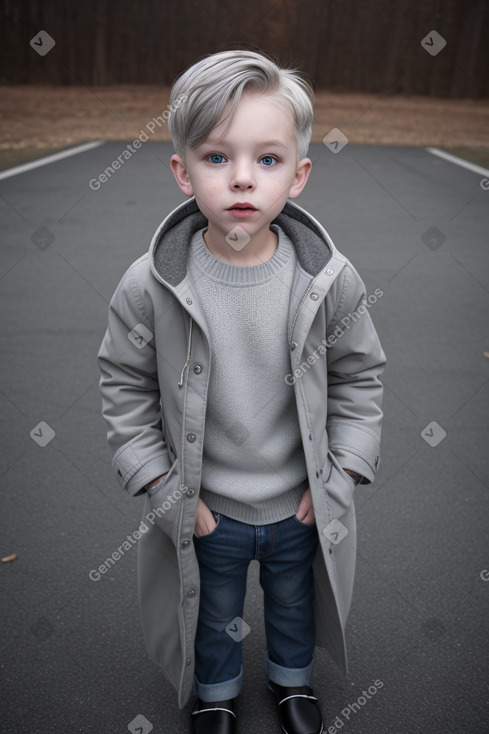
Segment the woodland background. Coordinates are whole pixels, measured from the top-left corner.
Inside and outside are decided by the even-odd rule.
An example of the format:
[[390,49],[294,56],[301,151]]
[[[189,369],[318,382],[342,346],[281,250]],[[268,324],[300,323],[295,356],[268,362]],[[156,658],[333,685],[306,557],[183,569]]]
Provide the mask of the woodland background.
[[[481,99],[489,97],[489,3],[485,0],[249,0],[206,0],[202,2],[195,0],[80,0],[0,0],[0,84],[88,85],[95,86],[139,84],[168,86],[181,71],[203,55],[228,48],[262,49],[286,65],[299,66],[312,78],[317,89],[436,97]],[[34,53],[28,42],[43,28],[56,40],[56,47],[43,58]],[[447,41],[446,48],[431,58],[419,43],[433,29]]]

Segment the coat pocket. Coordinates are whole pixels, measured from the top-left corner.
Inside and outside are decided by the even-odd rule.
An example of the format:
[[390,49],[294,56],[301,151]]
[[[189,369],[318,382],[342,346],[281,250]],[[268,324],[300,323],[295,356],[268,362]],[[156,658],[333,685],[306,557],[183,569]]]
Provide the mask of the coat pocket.
[[334,517],[339,517],[347,511],[351,504],[356,486],[354,480],[342,468],[333,454],[329,450],[326,465],[330,464],[330,469],[323,473],[328,477],[323,482],[324,487],[331,503]]
[[163,479],[153,489],[150,495],[148,496],[150,511],[147,516],[147,520],[158,527],[175,542],[178,532],[178,519],[180,514],[182,497],[184,496],[184,489],[181,484],[181,475],[178,459],[172,465],[169,471]]

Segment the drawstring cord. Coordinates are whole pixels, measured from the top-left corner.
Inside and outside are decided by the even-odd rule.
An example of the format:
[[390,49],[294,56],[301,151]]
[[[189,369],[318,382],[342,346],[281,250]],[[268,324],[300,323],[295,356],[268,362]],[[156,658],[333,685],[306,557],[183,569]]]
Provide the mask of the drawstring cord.
[[193,320],[190,316],[189,328],[188,345],[186,361],[183,367],[178,385],[181,388],[183,385],[183,381],[184,373],[188,366],[190,361],[192,337]]

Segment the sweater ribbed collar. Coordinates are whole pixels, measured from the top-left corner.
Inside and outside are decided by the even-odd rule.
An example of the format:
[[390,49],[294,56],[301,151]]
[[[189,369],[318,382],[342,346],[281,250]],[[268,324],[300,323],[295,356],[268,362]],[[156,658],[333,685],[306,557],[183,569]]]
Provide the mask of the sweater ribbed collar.
[[217,258],[208,250],[203,237],[206,228],[202,228],[193,235],[189,254],[193,261],[209,278],[226,285],[246,286],[265,282],[281,271],[295,254],[294,248],[291,241],[280,227],[272,224],[270,228],[278,234],[278,245],[276,251],[268,261],[257,265],[249,266],[240,266],[227,263]]

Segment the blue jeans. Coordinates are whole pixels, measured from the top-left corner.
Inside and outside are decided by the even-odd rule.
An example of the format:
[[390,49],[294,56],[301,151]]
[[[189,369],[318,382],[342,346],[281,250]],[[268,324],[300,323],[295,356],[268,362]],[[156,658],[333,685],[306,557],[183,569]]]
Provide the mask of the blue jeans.
[[267,647],[265,654],[265,671],[270,680],[281,686],[308,686],[312,668],[315,639],[313,606],[314,592],[312,565],[318,545],[316,524],[306,525],[294,516],[274,524],[254,526],[214,513],[218,524],[210,534],[193,538],[200,569],[201,584],[199,616],[195,642],[195,681],[197,694],[204,702],[232,699],[240,693],[242,674],[242,639],[249,630],[242,619],[248,567],[251,560],[256,559],[260,562],[260,583],[264,593],[264,610]]

